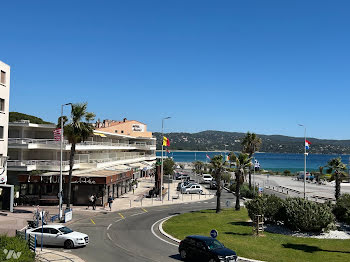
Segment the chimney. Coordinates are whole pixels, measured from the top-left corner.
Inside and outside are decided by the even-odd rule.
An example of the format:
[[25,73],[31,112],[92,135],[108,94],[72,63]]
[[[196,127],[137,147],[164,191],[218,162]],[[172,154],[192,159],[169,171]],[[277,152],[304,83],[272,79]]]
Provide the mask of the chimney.
[[126,122],[127,118],[125,118],[124,117],[123,122]]

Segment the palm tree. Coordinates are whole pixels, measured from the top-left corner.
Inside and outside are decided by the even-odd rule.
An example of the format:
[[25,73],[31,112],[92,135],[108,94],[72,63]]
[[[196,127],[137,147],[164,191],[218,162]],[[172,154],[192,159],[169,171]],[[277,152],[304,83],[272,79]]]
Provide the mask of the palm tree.
[[346,169],[346,164],[342,163],[342,161],[340,157],[336,158],[334,158],[328,161],[327,167],[328,167],[327,173],[331,173],[332,175],[331,180],[335,180],[335,197],[337,201],[340,196],[340,184],[342,179],[346,176],[344,172]]
[[204,163],[201,161],[196,161],[192,164],[194,164],[194,168],[193,171],[198,174],[202,174],[203,172],[204,167]]
[[217,198],[216,213],[219,213],[221,210],[221,206],[220,202],[221,198],[221,177],[224,171],[225,171],[225,167],[224,166],[225,164],[223,160],[223,156],[221,155],[215,155],[215,156],[211,158],[211,162],[210,162],[212,170],[212,173],[216,181],[217,186],[217,190],[216,194]]
[[68,140],[71,145],[70,157],[69,164],[70,165],[69,172],[68,182],[67,203],[67,208],[70,208],[71,198],[71,186],[72,172],[74,164],[74,159],[76,148],[76,144],[86,140],[90,136],[93,134],[94,127],[90,123],[81,121],[84,119],[91,121],[93,113],[89,113],[85,110],[87,110],[87,103],[80,103],[76,104],[72,104],[71,120],[68,124],[64,126],[64,133]]
[[316,182],[318,183],[320,179],[323,175],[323,171],[324,167],[323,166],[319,166],[319,171],[320,172],[316,173]]
[[[254,133],[247,132],[247,133],[243,139],[242,144],[241,142],[242,148],[242,152],[248,154],[249,158],[251,158],[256,151],[258,151],[262,143],[262,140]],[[249,169],[249,187],[251,190],[251,169]]]
[[251,159],[247,153],[241,153],[237,156],[236,154],[232,153],[230,154],[230,158],[236,165],[235,173],[236,187],[235,191],[236,197],[236,203],[235,208],[236,210],[240,210],[240,186],[242,182],[243,176],[247,169],[250,169],[251,164],[252,166]]

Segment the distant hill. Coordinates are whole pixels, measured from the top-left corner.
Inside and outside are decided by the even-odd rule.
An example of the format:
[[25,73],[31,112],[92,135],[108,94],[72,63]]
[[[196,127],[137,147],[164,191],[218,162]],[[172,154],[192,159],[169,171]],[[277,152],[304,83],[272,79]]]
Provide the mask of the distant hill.
[[52,124],[51,122],[47,122],[43,120],[40,118],[34,116],[21,113],[17,112],[10,112],[9,115],[9,122],[15,122],[21,120],[28,120],[31,122],[29,123],[42,124]]
[[[232,151],[240,151],[242,138],[245,136],[245,133],[214,131],[208,130],[210,131],[206,131],[195,133],[169,133],[165,134],[170,140],[171,145],[170,145],[169,150],[193,150],[206,151],[225,150],[225,143],[227,145],[226,149]],[[304,153],[304,138],[300,138],[278,135],[263,135],[257,134],[262,140],[262,145],[259,152],[290,153]],[[312,144],[309,151],[310,153],[329,154],[350,154],[350,140],[328,140],[312,138],[307,138]],[[161,149],[161,133],[156,132],[152,134],[157,138],[157,149]]]

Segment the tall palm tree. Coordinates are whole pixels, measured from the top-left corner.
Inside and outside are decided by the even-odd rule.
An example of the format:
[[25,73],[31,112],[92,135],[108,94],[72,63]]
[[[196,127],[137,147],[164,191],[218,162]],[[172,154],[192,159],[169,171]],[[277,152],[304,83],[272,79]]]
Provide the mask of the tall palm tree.
[[223,160],[223,156],[221,155],[215,155],[215,156],[211,158],[211,162],[210,162],[212,170],[212,173],[216,181],[217,186],[217,190],[216,194],[217,198],[216,213],[219,213],[221,210],[221,206],[220,202],[221,198],[221,177],[223,173],[225,170],[225,164]]
[[242,182],[243,177],[246,171],[249,170],[252,164],[251,159],[247,153],[240,153],[237,157],[237,155],[233,153],[229,155],[231,160],[236,164],[235,173],[236,186],[235,190],[236,198],[236,203],[235,208],[236,210],[240,210],[240,186]]
[[[248,154],[249,158],[251,158],[255,152],[259,150],[262,143],[262,140],[254,133],[247,132],[247,133],[243,139],[242,144],[241,142],[242,148],[242,152]],[[249,169],[249,187],[251,190],[251,169]]]
[[71,188],[72,172],[74,164],[74,159],[76,148],[76,144],[86,140],[90,136],[93,134],[94,127],[89,122],[83,122],[83,119],[91,121],[94,118],[91,118],[92,114],[87,112],[87,103],[79,103],[75,104],[72,104],[71,119],[69,123],[64,126],[64,133],[68,140],[71,145],[70,157],[69,164],[70,165],[69,172],[68,182],[67,203],[67,208],[70,208],[71,198]]
[[342,161],[340,157],[336,158],[334,158],[330,160],[329,160],[327,165],[328,169],[327,172],[332,174],[331,180],[335,180],[335,197],[337,201],[340,196],[340,184],[345,175],[344,171],[346,170],[346,164],[342,163]]

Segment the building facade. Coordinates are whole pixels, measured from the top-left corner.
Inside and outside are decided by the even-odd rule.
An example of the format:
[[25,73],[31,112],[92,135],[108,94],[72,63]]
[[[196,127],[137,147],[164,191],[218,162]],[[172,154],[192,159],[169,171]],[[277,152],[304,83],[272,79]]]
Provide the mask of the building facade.
[[[94,193],[98,195],[101,200],[101,204],[105,203],[106,197],[110,194],[117,197],[131,189],[131,180],[149,174],[156,159],[156,139],[152,137],[138,137],[95,130],[93,135],[83,142],[77,144],[73,170],[73,184],[72,188],[73,204],[87,204],[88,194]],[[9,123],[9,130],[8,151],[10,158],[8,162],[8,180],[21,186],[20,194],[29,198],[28,202],[38,202],[42,204],[51,202],[56,204],[58,189],[58,178],[60,167],[60,141],[55,141],[54,136],[55,124],[34,124],[25,119],[20,121]],[[63,140],[63,172],[64,180],[67,181],[69,166],[69,159],[71,146],[68,141]],[[65,196],[67,190],[64,190]]]
[[7,183],[7,163],[8,141],[8,132],[9,110],[9,106],[10,84],[10,66],[0,61],[0,184]]

